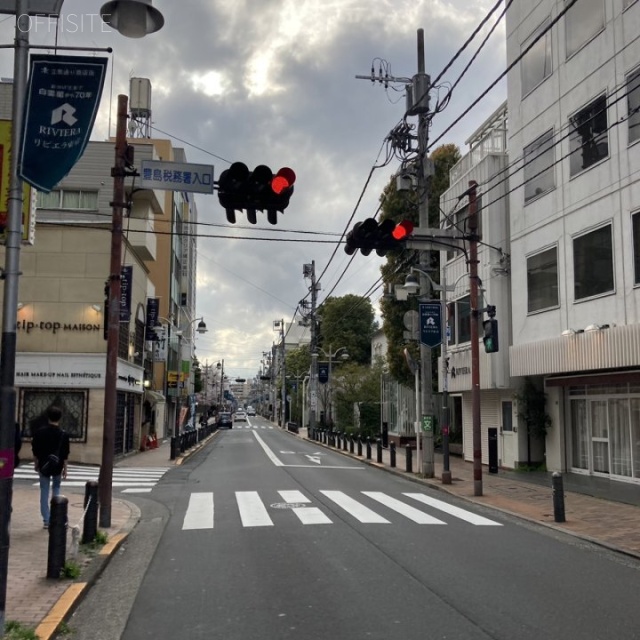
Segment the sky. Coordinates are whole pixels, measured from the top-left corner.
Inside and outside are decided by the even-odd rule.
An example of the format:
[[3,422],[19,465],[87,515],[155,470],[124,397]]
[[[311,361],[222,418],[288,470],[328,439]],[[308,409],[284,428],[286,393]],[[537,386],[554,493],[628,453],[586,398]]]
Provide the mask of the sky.
[[[236,225],[229,224],[216,195],[196,195],[198,211],[197,316],[203,316],[209,331],[196,338],[196,355],[202,364],[214,364],[224,358],[226,375],[251,379],[259,371],[262,355],[279,338],[272,321],[291,322],[299,302],[308,294],[310,281],[303,278],[303,265],[314,261],[320,281],[319,303],[328,295],[365,294],[379,278],[382,259],[358,254],[335,287],[349,260],[341,246],[331,258],[342,233],[377,211],[380,193],[400,164],[394,157],[383,167],[387,158],[385,139],[402,118],[406,107],[403,82],[384,84],[354,77],[381,71],[395,78],[409,78],[418,72],[418,29],[424,29],[425,70],[435,80],[494,4],[494,0],[182,0],[152,0],[165,20],[163,29],[142,39],[125,38],[99,20],[102,0],[65,0],[58,25],[41,18],[31,23],[30,44],[114,49],[110,57],[108,77],[91,139],[104,140],[115,133],[116,95],[129,93],[130,77],[149,78],[152,88],[152,137],[172,139],[174,146],[184,148],[188,162],[213,165],[216,178],[233,162],[242,161],[251,169],[263,163],[275,170],[291,166],[297,177],[291,202],[274,227],[259,212],[257,226],[248,225],[245,213],[238,213]],[[429,137],[433,142],[505,69],[505,35],[502,21],[454,91],[446,108],[433,117]],[[437,143],[455,143],[466,153],[465,140],[506,100],[506,86],[503,81]],[[431,101],[457,79],[493,23],[493,18],[441,79]],[[0,32],[4,45],[13,43],[14,16],[0,16]],[[0,51],[0,76],[13,77],[13,50]],[[381,288],[370,297],[376,310]],[[417,118],[409,117],[408,122],[417,126]]]

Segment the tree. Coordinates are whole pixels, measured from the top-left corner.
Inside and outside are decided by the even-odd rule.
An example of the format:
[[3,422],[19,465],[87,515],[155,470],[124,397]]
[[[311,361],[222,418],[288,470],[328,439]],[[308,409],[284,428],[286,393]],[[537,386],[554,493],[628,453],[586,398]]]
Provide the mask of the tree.
[[200,393],[203,389],[203,384],[202,371],[201,366],[198,359],[194,355],[192,362],[192,371],[194,378],[194,393]]
[[[348,293],[344,296],[327,298],[318,310],[318,317],[320,322],[319,333],[319,347],[328,353],[330,349],[334,352],[345,346],[351,362],[366,365],[371,362],[371,340],[376,327],[373,309],[370,299]],[[320,351],[320,360],[325,358]]]
[[[407,341],[403,336],[405,329],[403,318],[406,311],[418,309],[417,299],[413,298],[406,301],[397,301],[393,295],[381,302],[384,330],[388,345],[387,364],[393,378],[412,388],[414,384],[414,378],[405,362],[404,349],[408,348],[415,360],[419,360],[419,347],[417,341]],[[440,210],[439,206],[440,196],[449,186],[449,171],[461,158],[457,145],[445,144],[435,149],[430,157],[434,164],[434,174],[431,178],[429,188],[429,224],[433,227],[439,227]],[[396,179],[394,175],[381,195],[382,209],[382,219],[390,218],[398,222],[404,219],[412,220],[417,226],[419,219],[417,193],[414,191],[398,192],[396,188]],[[394,292],[394,285],[403,285],[411,265],[416,263],[416,258],[406,254],[399,254],[388,253],[386,262],[381,269],[386,292]],[[431,254],[432,263],[428,266],[434,269],[432,278],[437,282],[439,278],[439,253],[434,250]],[[435,349],[432,355],[433,382],[437,386],[437,359]]]

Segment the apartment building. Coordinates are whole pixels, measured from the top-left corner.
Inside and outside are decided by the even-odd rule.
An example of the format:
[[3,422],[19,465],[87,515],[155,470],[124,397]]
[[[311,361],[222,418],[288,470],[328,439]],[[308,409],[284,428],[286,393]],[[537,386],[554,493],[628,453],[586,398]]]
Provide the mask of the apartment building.
[[640,187],[637,168],[640,164],[640,5],[636,0],[579,0],[552,26],[568,3],[561,0],[543,0],[533,3],[512,3],[507,14],[507,65],[529,50],[508,74],[510,216],[512,311],[511,377],[527,378],[544,390],[551,424],[546,437],[546,462],[549,469],[602,476],[621,481],[640,482]]

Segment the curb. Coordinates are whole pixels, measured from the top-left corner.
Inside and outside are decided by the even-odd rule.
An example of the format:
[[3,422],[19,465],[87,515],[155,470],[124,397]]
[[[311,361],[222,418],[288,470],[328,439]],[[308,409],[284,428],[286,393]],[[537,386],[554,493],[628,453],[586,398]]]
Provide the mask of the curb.
[[458,494],[447,489],[447,485],[439,484],[432,479],[424,479],[396,468],[392,468],[384,464],[362,458],[347,451],[341,450],[311,439],[307,436],[301,436],[291,433],[295,436],[334,452],[405,479],[443,492],[472,504],[479,505],[520,519],[535,525],[542,526],[563,534],[568,535],[621,554],[640,560],[640,554],[617,546],[597,538],[562,527],[555,523],[541,521],[505,508],[481,502],[471,497]]
[[124,500],[118,500],[130,509],[130,515],[120,531],[114,534],[112,538],[107,542],[83,571],[85,579],[81,582],[72,582],[66,590],[36,628],[35,632],[40,640],[50,640],[56,633],[60,624],[68,619],[89,589],[93,586],[104,571],[111,559],[126,540],[140,519],[141,513],[136,505]]

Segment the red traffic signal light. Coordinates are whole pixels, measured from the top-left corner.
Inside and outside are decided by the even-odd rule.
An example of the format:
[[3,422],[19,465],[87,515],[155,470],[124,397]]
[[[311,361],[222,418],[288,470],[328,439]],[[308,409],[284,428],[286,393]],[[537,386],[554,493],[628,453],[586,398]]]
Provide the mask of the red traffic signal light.
[[296,178],[295,172],[291,169],[286,167],[280,169],[276,175],[273,178],[271,182],[271,187],[274,193],[279,195],[285,190],[293,186]]
[[394,229],[392,233],[393,238],[398,241],[403,240],[410,236],[414,228],[414,224],[408,220],[404,220],[397,224]]

